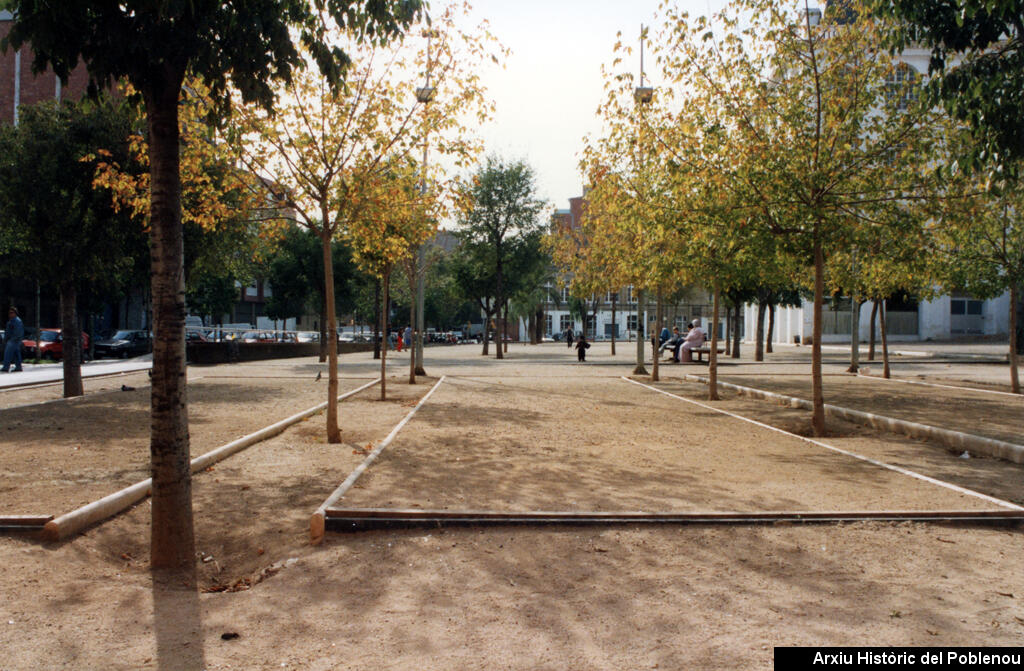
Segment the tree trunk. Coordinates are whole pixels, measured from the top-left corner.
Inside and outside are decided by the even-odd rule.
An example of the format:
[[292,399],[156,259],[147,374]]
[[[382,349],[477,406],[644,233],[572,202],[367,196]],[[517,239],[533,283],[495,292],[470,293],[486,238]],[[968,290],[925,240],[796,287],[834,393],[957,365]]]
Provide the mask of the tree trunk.
[[644,334],[645,330],[645,326],[643,315],[643,302],[644,294],[643,290],[637,290],[637,324],[636,365],[633,372],[634,375],[648,375],[647,371],[644,365],[644,345],[645,339]]
[[74,284],[69,280],[60,282],[60,299],[62,338],[63,382],[63,394],[65,398],[84,395],[81,372],[81,345],[82,337],[78,322],[76,309],[77,299],[77,293]]
[[876,322],[879,304],[877,300],[873,301],[872,310],[870,318],[869,331],[869,346],[867,360],[870,361],[874,361],[875,357],[876,331]]
[[735,307],[734,306],[735,314],[733,328],[733,337],[732,358],[736,359],[740,358],[741,354],[740,346],[741,344],[741,307],[738,301]]
[[757,324],[755,350],[755,361],[762,362],[764,359],[764,348],[765,330],[764,326],[765,308],[765,302],[759,300],[757,308]]
[[717,388],[717,358],[720,304],[720,290],[717,284],[714,288],[713,301],[713,311],[711,329],[711,340],[709,356],[709,393],[708,397],[709,401],[715,401],[720,400]]
[[324,292],[326,311],[326,335],[328,359],[328,385],[326,419],[327,440],[330,445],[342,442],[337,413],[338,375],[337,367],[338,357],[338,343],[333,271],[332,237],[329,225],[329,213],[324,206],[321,213],[323,230],[320,235],[321,239],[325,282]]
[[822,319],[824,292],[824,255],[820,238],[820,224],[816,224],[814,234],[814,292],[812,342],[812,428],[814,436],[821,437],[825,435],[826,428],[825,421],[823,389],[821,337],[822,333]]
[[509,309],[508,301],[506,299],[504,306],[502,325],[502,330],[500,342],[503,352],[507,354],[508,348],[508,341],[506,340]]
[[425,284],[426,274],[425,251],[426,247],[425,243],[419,246],[417,261],[414,266],[416,270],[416,290],[415,297],[416,313],[416,322],[411,324],[414,333],[415,349],[415,363],[414,374],[425,378],[426,374],[424,364],[424,340],[426,328],[425,315]]
[[852,304],[851,335],[851,361],[849,366],[847,372],[855,374],[859,372],[859,330],[860,308],[862,303],[855,299],[851,299]]
[[1021,291],[1023,284],[1016,283],[1011,287],[1011,291],[1015,291],[1017,296],[1016,305],[1016,325],[1011,323],[1010,328],[1015,328],[1016,346],[1016,352],[1018,356],[1024,354],[1024,296]]
[[1019,377],[1018,331],[1017,326],[1018,316],[1018,302],[1020,298],[1019,286],[1012,282],[1010,289],[1009,342],[1009,356],[1011,389],[1012,393],[1019,394],[1021,393]]
[[659,373],[659,364],[660,354],[659,349],[662,324],[663,303],[662,298],[662,290],[659,286],[656,293],[655,326],[651,338],[653,359],[651,381],[656,382],[660,380]]
[[191,583],[195,575],[195,540],[193,524],[185,360],[185,308],[178,113],[178,96],[185,68],[176,73],[171,65],[165,65],[165,78],[144,89],[148,131],[150,167],[151,283],[154,334],[151,394],[151,463],[152,485],[151,512],[151,564],[154,569],[181,574]]
[[611,338],[611,355],[613,358],[616,354],[616,332],[617,328],[616,319],[616,305],[617,293],[613,293],[611,303],[611,314],[612,321]]
[[773,344],[776,306],[774,302],[770,302],[768,312],[768,325],[765,348],[766,353],[773,353]]
[[326,299],[323,295],[320,307],[319,316],[319,334],[320,340],[318,361],[322,363],[326,362],[328,358],[328,346],[326,334],[327,332],[327,318]]
[[416,331],[415,327],[416,323],[416,296],[415,273],[409,279],[411,302],[410,300],[409,319],[410,328],[412,328],[413,338],[409,348],[410,359],[409,378],[409,384],[416,384]]
[[375,278],[374,283],[374,329],[373,334],[374,342],[373,359],[377,360],[381,358],[382,340],[382,333],[380,329],[381,323],[381,283],[379,278]]
[[879,315],[880,320],[881,338],[883,362],[883,376],[886,380],[890,378],[890,366],[887,345],[887,333],[886,318],[887,302],[884,298],[881,303]]
[[90,313],[88,317],[88,323],[89,347],[88,356],[89,360],[95,360],[95,314]]
[[731,344],[732,340],[731,335],[732,331],[731,306],[726,306],[724,341],[724,355],[728,357],[731,353]]
[[488,356],[489,352],[489,346],[491,330],[491,324],[493,312],[491,309],[490,297],[484,300],[484,309],[485,317],[483,327],[483,345],[482,356]]
[[388,316],[389,318],[389,306],[390,264],[385,264],[382,280],[382,284],[383,300],[381,314],[381,322],[382,340],[380,372],[380,401],[386,400],[386,371],[387,341],[389,333]]
[[496,248],[496,293],[495,302],[497,325],[496,323],[497,331],[501,334],[500,339],[496,340],[496,359],[504,359],[503,345],[505,326],[502,314],[502,310],[505,302],[504,291],[503,262],[501,248],[501,242],[499,238]]

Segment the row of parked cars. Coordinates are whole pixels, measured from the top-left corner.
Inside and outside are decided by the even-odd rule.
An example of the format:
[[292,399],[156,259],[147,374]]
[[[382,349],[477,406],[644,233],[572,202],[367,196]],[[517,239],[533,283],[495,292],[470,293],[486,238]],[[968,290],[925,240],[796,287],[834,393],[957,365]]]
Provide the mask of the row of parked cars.
[[[152,352],[152,338],[149,332],[144,330],[120,330],[107,335],[93,344],[95,358],[111,357],[116,358],[126,358]],[[60,329],[50,328],[40,329],[38,339],[34,329],[26,329],[25,337],[22,342],[23,357],[56,361],[63,359],[63,337]],[[88,334],[82,332],[82,348],[83,356],[88,356],[90,341]]]

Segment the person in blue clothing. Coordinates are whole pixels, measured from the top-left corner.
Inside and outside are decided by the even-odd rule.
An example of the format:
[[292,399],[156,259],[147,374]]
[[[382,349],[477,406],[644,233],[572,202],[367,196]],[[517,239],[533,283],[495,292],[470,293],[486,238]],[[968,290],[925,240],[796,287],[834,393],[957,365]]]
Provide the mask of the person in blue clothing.
[[5,330],[5,345],[2,372],[10,372],[10,367],[12,363],[15,365],[14,372],[18,372],[22,371],[22,341],[24,337],[24,327],[22,322],[15,307],[9,309],[9,318]]

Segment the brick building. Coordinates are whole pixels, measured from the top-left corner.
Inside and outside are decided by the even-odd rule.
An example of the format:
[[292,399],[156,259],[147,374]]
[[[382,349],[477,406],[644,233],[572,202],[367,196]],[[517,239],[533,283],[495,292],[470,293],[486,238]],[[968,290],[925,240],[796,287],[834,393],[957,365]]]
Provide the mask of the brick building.
[[[9,50],[0,53],[0,122],[16,124],[18,117],[17,106],[34,104],[46,100],[72,98],[79,98],[86,92],[88,81],[88,76],[84,66],[80,65],[72,74],[66,84],[62,84],[53,72],[49,70],[36,76],[32,71],[32,52],[26,45],[17,51]],[[11,30],[12,17],[9,11],[0,10],[0,39],[5,38]]]

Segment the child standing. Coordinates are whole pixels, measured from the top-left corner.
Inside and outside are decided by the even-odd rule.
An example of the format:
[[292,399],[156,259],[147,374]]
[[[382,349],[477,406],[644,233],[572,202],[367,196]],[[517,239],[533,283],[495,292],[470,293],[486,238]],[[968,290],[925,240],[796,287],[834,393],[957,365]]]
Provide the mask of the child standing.
[[584,333],[581,333],[578,338],[576,346],[578,358],[578,361],[585,362],[586,351],[591,345],[586,341]]

